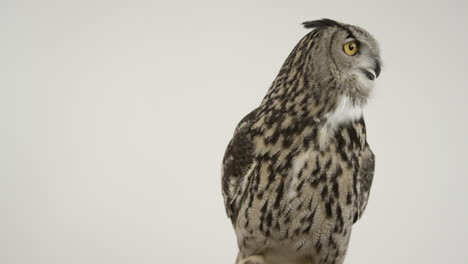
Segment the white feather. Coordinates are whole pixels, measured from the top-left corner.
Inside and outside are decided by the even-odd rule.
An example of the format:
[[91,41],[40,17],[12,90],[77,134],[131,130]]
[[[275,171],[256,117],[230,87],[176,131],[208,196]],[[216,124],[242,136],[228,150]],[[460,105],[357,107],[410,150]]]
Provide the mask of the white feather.
[[362,117],[362,105],[358,104],[354,104],[352,100],[347,96],[342,96],[339,100],[337,107],[334,111],[326,115],[326,121],[322,128],[320,129],[319,144],[322,149],[325,148],[328,143],[330,135],[332,134],[339,125],[356,120]]

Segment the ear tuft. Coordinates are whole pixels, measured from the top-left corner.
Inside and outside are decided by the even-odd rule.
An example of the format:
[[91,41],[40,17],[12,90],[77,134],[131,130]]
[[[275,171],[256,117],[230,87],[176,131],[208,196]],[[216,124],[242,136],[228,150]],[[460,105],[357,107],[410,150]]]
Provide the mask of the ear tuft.
[[340,23],[336,21],[330,19],[324,18],[325,19],[311,21],[303,22],[302,24],[306,29],[314,28],[333,27],[333,26],[338,27],[342,27],[344,26]]

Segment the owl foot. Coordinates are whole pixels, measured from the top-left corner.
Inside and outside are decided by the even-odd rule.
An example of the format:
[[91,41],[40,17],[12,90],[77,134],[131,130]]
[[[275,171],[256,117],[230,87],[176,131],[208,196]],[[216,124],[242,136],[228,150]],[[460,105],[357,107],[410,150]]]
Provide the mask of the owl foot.
[[253,255],[241,260],[240,261],[238,264],[265,264],[263,256],[259,255]]

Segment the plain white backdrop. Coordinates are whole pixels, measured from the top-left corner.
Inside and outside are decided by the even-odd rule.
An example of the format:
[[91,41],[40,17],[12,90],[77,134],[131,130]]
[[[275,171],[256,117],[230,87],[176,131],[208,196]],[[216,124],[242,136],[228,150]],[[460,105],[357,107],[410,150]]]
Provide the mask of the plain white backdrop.
[[283,62],[298,40],[308,32],[300,26],[301,22],[325,17],[361,26],[373,34],[380,43],[384,65],[371,102],[365,110],[369,142],[377,157],[376,173],[369,204],[364,217],[355,225],[346,263],[463,263],[468,257],[468,190],[467,156],[468,110],[467,101],[468,7],[464,1],[192,1],[124,1],[120,0],[50,1],[0,0],[0,264],[181,263],[233,263],[236,252],[235,236],[224,211],[220,183],[221,158],[238,121],[259,104]]

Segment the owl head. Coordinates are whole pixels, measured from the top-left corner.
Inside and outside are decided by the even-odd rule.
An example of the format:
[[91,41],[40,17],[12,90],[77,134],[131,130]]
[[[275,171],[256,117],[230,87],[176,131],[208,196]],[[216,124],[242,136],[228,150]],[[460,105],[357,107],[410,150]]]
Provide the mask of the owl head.
[[306,50],[308,59],[305,66],[309,68],[308,73],[315,81],[321,83],[320,87],[324,87],[333,82],[333,87],[330,88],[346,94],[358,101],[365,102],[373,87],[376,79],[379,75],[381,70],[381,59],[378,44],[371,34],[364,30],[356,26],[344,24],[330,19],[303,22],[304,28],[313,29],[299,44],[301,50]]

